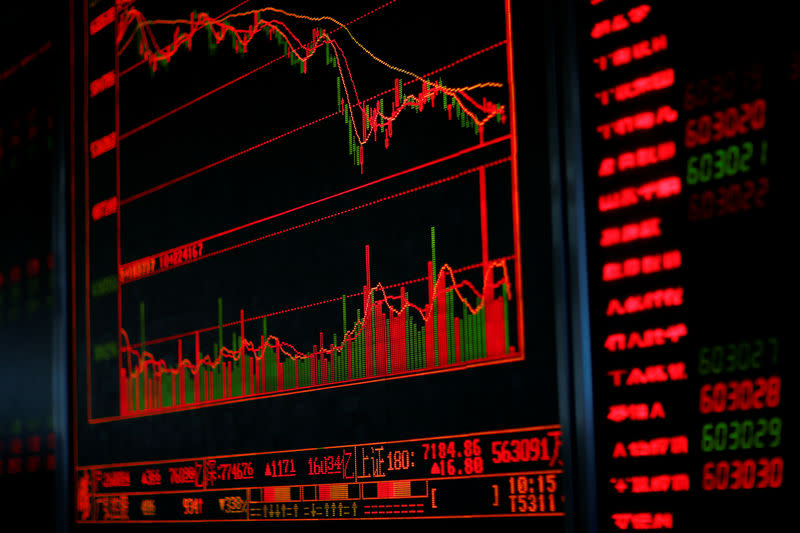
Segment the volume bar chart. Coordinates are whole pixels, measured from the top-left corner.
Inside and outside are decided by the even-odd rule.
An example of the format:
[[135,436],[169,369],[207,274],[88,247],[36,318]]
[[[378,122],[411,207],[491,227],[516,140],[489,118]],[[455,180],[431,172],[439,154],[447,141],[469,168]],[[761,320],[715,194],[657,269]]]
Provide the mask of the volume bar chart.
[[[386,286],[379,283],[372,285],[369,246],[365,247],[366,282],[360,294],[346,295],[323,304],[340,306],[342,311],[341,330],[319,333],[319,342],[306,352],[268,328],[268,316],[245,318],[244,310],[240,310],[240,321],[234,324],[222,324],[223,298],[218,299],[219,326],[156,342],[149,350],[144,331],[145,306],[141,305],[141,343],[130,344],[127,332],[123,332],[123,366],[120,370],[120,413],[177,409],[216,402],[289,392],[296,392],[366,380],[457,368],[491,360],[519,358],[519,354],[511,343],[510,304],[512,292],[510,274],[512,258],[503,258],[456,270],[446,263],[440,267],[436,263],[436,231],[431,227],[431,259],[427,263],[428,276],[420,280]],[[177,364],[171,366],[153,352],[167,348],[170,342],[177,351]],[[481,283],[476,286],[462,275],[469,271],[478,271]],[[213,339],[211,354],[200,349]],[[412,287],[419,290],[421,298],[412,298]],[[354,303],[356,308],[354,315],[347,308]]]

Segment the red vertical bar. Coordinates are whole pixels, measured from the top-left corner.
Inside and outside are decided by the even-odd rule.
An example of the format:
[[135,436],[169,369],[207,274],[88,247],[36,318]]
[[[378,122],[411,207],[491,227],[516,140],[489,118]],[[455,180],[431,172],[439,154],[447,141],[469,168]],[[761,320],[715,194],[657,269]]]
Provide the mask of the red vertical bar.
[[489,263],[488,244],[487,204],[486,193],[486,182],[485,167],[479,167],[479,174],[480,202],[481,245],[482,261],[484,269],[484,275]]
[[460,324],[460,320],[458,317],[454,317],[454,331],[455,353],[455,362],[457,363],[461,361],[461,353]]
[[[317,367],[319,359],[318,360],[319,355],[314,354],[310,360],[310,380],[312,386],[317,384]],[[322,355],[320,350],[320,355],[324,360],[324,355]]]
[[438,362],[439,366],[444,366],[448,364],[447,355],[448,355],[447,344],[447,311],[445,291],[445,277],[443,271],[437,279],[437,313],[436,318],[437,322],[438,342]]
[[406,301],[405,288],[401,286],[400,293],[400,298],[401,302],[400,309],[400,313],[398,316],[398,329],[397,336],[399,348],[398,372],[404,372],[407,368],[407,355],[406,332],[407,327],[406,322],[406,317],[407,313],[406,309]]
[[486,301],[486,329],[485,333],[487,354],[488,357],[498,357],[504,355],[506,350],[505,341],[505,327],[503,303],[499,298],[494,298],[491,294]]
[[[246,389],[246,371],[247,371],[245,363],[245,343],[246,341],[244,333],[244,312],[242,308],[240,311],[240,358],[241,380],[241,387],[242,395],[245,395]],[[232,387],[228,390],[232,391]]]
[[376,346],[377,350],[376,357],[377,358],[376,365],[377,366],[376,371],[377,375],[386,376],[387,354],[386,321],[382,309],[383,301],[379,301],[374,307],[376,336]]
[[185,404],[185,372],[182,365],[182,341],[180,338],[178,341],[178,360],[179,382],[179,394],[178,403],[174,405]]
[[399,107],[400,105],[399,83],[399,79],[395,78],[394,83],[394,91],[395,95],[394,104],[395,109]]
[[294,388],[298,388],[299,386],[299,361],[300,363],[299,357],[294,359],[294,371],[295,375],[294,384]]
[[[337,382],[337,377],[335,373],[336,368],[335,361],[337,356],[336,353],[336,349],[335,344],[331,343],[329,348],[330,352],[330,359],[332,367],[332,377],[331,382]],[[338,357],[341,358],[344,352],[342,351]],[[340,363],[341,366],[341,361]]]
[[321,362],[321,372],[322,376],[321,383],[326,384],[329,382],[328,377],[328,362],[326,358],[323,358]]
[[506,28],[506,51],[509,99],[509,110],[511,142],[512,212],[512,216],[514,231],[514,261],[516,300],[516,320],[521,327],[517,327],[518,348],[521,354],[525,354],[524,321],[524,314],[522,276],[522,268],[520,268],[520,251],[521,247],[520,224],[518,153],[517,120],[516,113],[516,92],[514,74],[513,47],[511,12],[511,0],[505,0]]
[[364,326],[363,330],[364,334],[365,359],[366,371],[366,376],[374,375],[372,363],[373,352],[372,347],[373,340],[372,335],[372,330],[371,311],[372,307],[371,300],[371,270],[369,245],[365,245],[365,252],[366,276],[366,283],[363,294]]
[[363,289],[363,307],[364,311],[363,324],[364,348],[364,355],[366,371],[365,374],[368,377],[374,375],[372,360],[373,356],[372,315],[372,306],[370,303],[371,298],[369,286],[365,285]]
[[195,337],[196,367],[195,365],[194,380],[194,384],[195,402],[199,402],[200,398],[200,387],[199,383],[200,363],[199,333],[200,332],[196,332]]
[[435,354],[434,333],[436,325],[432,319],[434,315],[434,302],[435,298],[434,291],[434,282],[432,268],[432,262],[429,260],[427,265],[428,271],[428,304],[426,308],[427,313],[424,321],[426,349],[426,368],[434,368],[435,364]]

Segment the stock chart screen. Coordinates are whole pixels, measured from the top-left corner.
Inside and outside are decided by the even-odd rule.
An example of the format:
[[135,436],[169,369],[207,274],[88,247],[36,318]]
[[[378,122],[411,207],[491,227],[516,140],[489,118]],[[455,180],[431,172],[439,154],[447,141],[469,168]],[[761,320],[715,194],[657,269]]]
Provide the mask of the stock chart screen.
[[612,0],[584,0],[577,13],[586,224],[596,440],[589,444],[597,464],[598,530],[752,531],[790,528],[789,500],[795,428],[788,401],[795,395],[786,365],[797,351],[790,328],[793,267],[789,213],[795,201],[790,183],[797,174],[796,161],[800,52],[797,38],[773,3],[733,8],[728,2],[627,2]]
[[393,0],[344,2],[94,0],[77,4],[74,130],[79,151],[71,188],[71,213],[74,365],[73,516],[75,523],[289,522],[473,517],[545,531],[562,531],[565,509],[562,443],[557,400],[549,170],[543,153],[547,128],[544,89],[531,65],[543,57],[543,40],[529,32],[534,6],[496,0],[472,6],[456,1]]

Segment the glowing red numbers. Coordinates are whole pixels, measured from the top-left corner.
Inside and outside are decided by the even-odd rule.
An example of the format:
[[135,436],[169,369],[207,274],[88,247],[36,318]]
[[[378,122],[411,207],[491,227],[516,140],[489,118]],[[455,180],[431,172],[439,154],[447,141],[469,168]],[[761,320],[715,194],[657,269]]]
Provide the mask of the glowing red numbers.
[[772,376],[768,378],[761,377],[754,379],[746,379],[739,381],[720,382],[713,384],[707,384],[700,388],[700,412],[704,414],[731,411],[770,408],[776,407],[780,404],[781,394],[781,378],[777,376]]
[[758,131],[764,129],[766,117],[766,101],[762,98],[749,103],[744,103],[739,106],[732,106],[724,110],[704,115],[686,122],[684,146],[691,148],[711,142],[746,134],[751,131]]
[[546,437],[539,438],[534,437],[529,439],[519,439],[496,441],[491,442],[492,460],[493,463],[510,463],[534,461],[547,461],[551,460],[551,453],[548,440]]
[[762,177],[757,180],[747,180],[739,184],[733,184],[727,187],[723,186],[718,187],[714,190],[690,194],[688,216],[690,221],[706,220],[716,216],[720,216],[748,211],[753,208],[763,208],[766,204],[765,198],[769,189],[769,178]]
[[782,487],[784,462],[782,456],[773,458],[766,458],[710,462],[706,463],[703,467],[702,482],[703,490],[710,491],[774,488]]

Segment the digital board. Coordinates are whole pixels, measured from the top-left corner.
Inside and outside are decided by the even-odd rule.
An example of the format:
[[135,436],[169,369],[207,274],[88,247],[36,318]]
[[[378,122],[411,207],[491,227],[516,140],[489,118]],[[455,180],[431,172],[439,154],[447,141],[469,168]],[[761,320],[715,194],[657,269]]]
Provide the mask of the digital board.
[[[565,513],[562,438],[558,416],[549,170],[543,152],[547,125],[542,86],[535,86],[528,62],[543,54],[544,40],[526,37],[530,6],[499,0],[474,7],[458,2],[171,2],[102,0],[79,6],[76,121],[79,153],[72,191],[74,354],[74,515],[76,523],[237,522],[453,518],[482,517],[558,531]],[[522,31],[524,47],[513,46]]]

